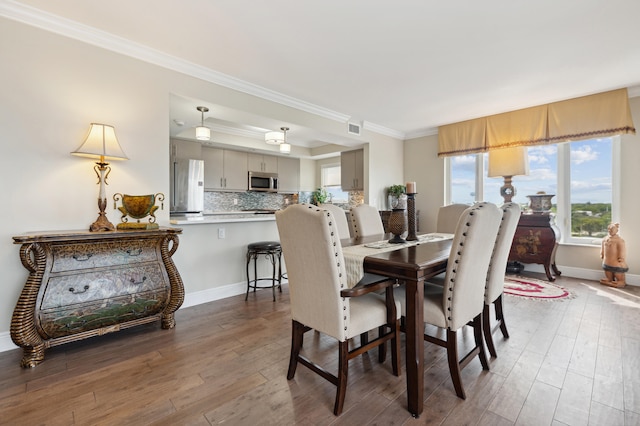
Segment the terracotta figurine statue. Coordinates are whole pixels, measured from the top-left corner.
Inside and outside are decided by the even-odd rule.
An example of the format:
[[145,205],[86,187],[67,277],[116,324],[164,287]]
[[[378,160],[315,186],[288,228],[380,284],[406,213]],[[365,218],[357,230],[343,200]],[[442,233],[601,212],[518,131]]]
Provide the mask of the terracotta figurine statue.
[[625,272],[629,270],[626,261],[626,248],[624,240],[618,235],[619,227],[619,223],[611,223],[608,227],[608,236],[603,239],[602,243],[600,256],[604,260],[602,265],[605,274],[605,278],[600,280],[601,284],[613,287],[620,288],[625,287]]

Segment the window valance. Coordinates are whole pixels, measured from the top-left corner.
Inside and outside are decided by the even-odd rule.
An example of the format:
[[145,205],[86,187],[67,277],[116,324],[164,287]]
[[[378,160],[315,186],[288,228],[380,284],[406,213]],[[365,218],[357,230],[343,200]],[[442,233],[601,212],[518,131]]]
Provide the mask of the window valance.
[[490,150],[516,146],[527,146],[558,143],[573,140],[579,140],[630,133],[636,134],[629,106],[627,88],[602,93],[475,119],[439,127],[438,135],[439,143],[438,156],[450,156],[486,152]]

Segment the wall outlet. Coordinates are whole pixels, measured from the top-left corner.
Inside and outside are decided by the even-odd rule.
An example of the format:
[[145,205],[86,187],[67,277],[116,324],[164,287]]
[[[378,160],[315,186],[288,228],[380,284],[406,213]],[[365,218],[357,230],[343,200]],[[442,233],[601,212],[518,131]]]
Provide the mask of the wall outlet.
[[233,205],[237,205],[238,203],[238,202],[237,198],[234,198],[233,201]]
[[218,228],[218,238],[220,239],[224,239],[226,235],[225,228]]

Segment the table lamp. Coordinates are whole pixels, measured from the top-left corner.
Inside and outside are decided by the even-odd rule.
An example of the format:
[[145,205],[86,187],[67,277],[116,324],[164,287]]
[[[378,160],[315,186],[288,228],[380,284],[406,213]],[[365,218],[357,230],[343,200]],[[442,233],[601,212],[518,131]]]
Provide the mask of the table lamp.
[[513,147],[509,148],[497,149],[489,151],[488,177],[504,177],[504,184],[500,189],[500,194],[504,199],[505,204],[512,201],[512,197],[516,195],[516,190],[512,183],[512,177],[518,175],[528,175],[529,171],[529,167],[528,156],[526,147]]
[[109,174],[111,169],[107,160],[127,160],[128,158],[125,154],[120,146],[116,137],[114,126],[96,123],[91,123],[88,134],[81,146],[70,154],[94,159],[98,159],[94,167],[100,187],[98,201],[99,215],[96,221],[90,225],[90,232],[105,231],[111,231],[115,230],[114,225],[106,218],[105,209],[107,204],[105,186]]

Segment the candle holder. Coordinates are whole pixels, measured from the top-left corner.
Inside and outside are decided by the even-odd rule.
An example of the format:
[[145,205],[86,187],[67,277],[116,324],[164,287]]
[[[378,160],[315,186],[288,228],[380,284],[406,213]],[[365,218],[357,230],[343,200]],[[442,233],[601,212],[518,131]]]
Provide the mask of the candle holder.
[[396,244],[404,243],[407,241],[401,236],[406,230],[405,209],[393,209],[389,217],[388,226],[389,231],[395,236],[387,242],[391,243]]
[[408,227],[408,234],[406,238],[407,241],[413,241],[418,240],[416,232],[416,218],[415,201],[415,197],[416,193],[407,193],[407,205]]

